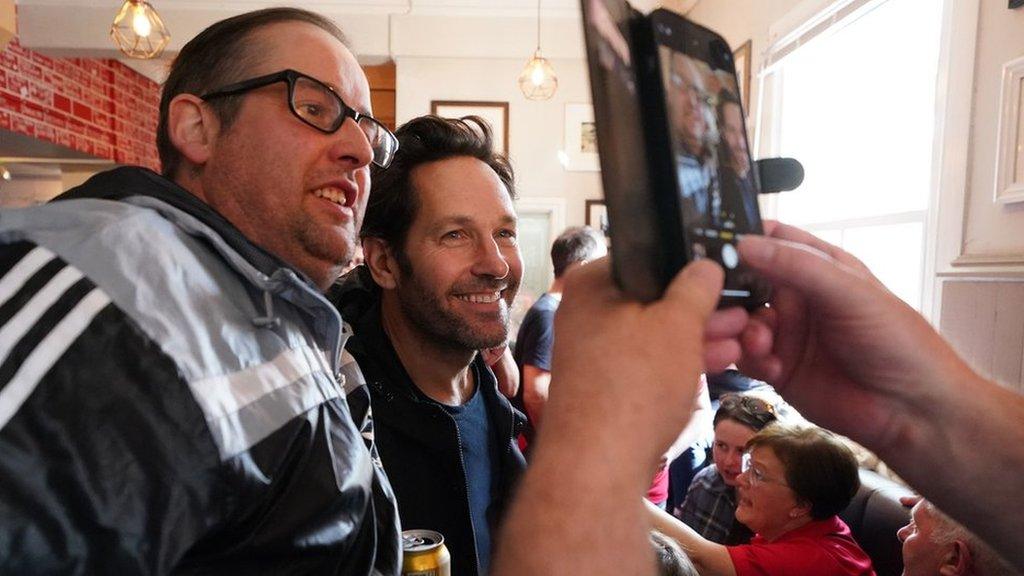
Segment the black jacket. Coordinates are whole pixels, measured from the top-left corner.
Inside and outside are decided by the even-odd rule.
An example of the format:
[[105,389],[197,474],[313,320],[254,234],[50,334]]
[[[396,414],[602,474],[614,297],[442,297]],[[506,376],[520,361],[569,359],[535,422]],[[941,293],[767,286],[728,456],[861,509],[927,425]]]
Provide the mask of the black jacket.
[[[375,466],[361,431],[365,414],[351,411],[334,375],[349,368],[341,362],[342,325],[337,313],[314,286],[276,258],[247,241],[236,228],[180,187],[145,169],[121,168],[95,176],[56,203],[30,209],[0,212],[0,285],[25,280],[15,292],[0,288],[0,328],[28,327],[0,360],[0,574],[398,574],[401,557],[396,512],[383,472]],[[15,342],[4,337],[0,350]]]
[[[328,292],[328,299],[340,305],[343,318],[352,326],[354,334],[345,349],[355,357],[369,385],[375,433],[374,440],[397,498],[402,529],[429,529],[441,532],[452,555],[452,574],[456,576],[474,576],[478,574],[477,552],[470,514],[468,489],[455,420],[448,412],[417,389],[402,365],[381,324],[380,291],[364,266],[347,275]],[[477,386],[484,397],[498,445],[498,460],[494,463],[492,501],[488,514],[492,535],[497,537],[497,529],[510,501],[516,483],[526,465],[515,438],[526,419],[498,391],[493,374],[478,354],[475,360],[483,377]]]

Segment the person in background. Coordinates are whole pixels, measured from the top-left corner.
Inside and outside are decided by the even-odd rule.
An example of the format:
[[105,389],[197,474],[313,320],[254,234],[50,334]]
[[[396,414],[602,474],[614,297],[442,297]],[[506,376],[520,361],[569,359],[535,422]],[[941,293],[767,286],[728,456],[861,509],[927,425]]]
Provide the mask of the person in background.
[[548,388],[551,377],[551,354],[554,338],[554,317],[561,299],[564,274],[573,268],[605,255],[607,251],[604,237],[593,228],[583,226],[567,228],[553,241],[550,252],[555,277],[547,291],[540,296],[523,318],[515,342],[514,358],[519,369],[521,382],[512,404],[527,415],[528,422],[523,432],[527,445],[533,441],[535,430],[541,419],[544,405],[548,396]]
[[512,354],[511,348],[504,343],[496,347],[482,349],[480,352],[486,364],[490,367],[496,378],[498,390],[502,395],[511,400],[517,396],[520,386],[520,373]]
[[753,395],[728,394],[720,398],[720,403],[713,420],[714,434],[712,449],[714,463],[696,474],[681,506],[673,511],[673,515],[688,525],[704,538],[712,542],[729,545],[747,543],[754,533],[742,523],[735,520],[737,500],[737,488],[740,484],[743,457],[746,445],[757,432],[777,419],[773,405]]
[[669,60],[667,73],[668,77],[667,95],[669,117],[676,146],[677,172],[683,204],[684,228],[717,224],[721,213],[720,183],[718,179],[718,151],[713,143],[717,140],[714,115],[705,81],[705,77],[696,61],[681,53],[673,52]]
[[751,163],[746,140],[746,131],[740,101],[731,91],[723,90],[718,93],[717,115],[722,141],[719,167],[722,204],[723,220],[733,222],[735,229],[743,231],[756,229],[761,224],[757,203],[758,193],[751,170]]
[[954,521],[927,500],[918,499],[912,510],[910,522],[898,531],[898,536],[903,545],[904,576],[1018,576],[1022,573],[1014,569],[987,544],[961,525]]
[[699,576],[697,571],[692,562],[676,541],[653,529],[650,533],[650,540],[657,558],[658,576]]
[[707,448],[713,434],[713,414],[705,375],[701,375],[694,402],[694,407],[688,420],[682,430],[659,460],[652,484],[647,493],[646,499],[665,510],[670,510],[670,500],[673,490],[672,482],[685,482],[687,487],[698,470],[704,466]]
[[850,503],[859,486],[857,462],[849,448],[832,433],[815,426],[796,426],[774,423],[761,430],[748,441],[739,482],[736,518],[756,534],[749,544],[727,546],[707,540],[685,524],[655,508],[650,508],[655,527],[682,544],[703,576],[723,575],[798,574],[805,576],[874,576],[871,560],[853,539],[849,529],[837,515]]
[[514,441],[521,424],[480,350],[503,346],[508,340],[509,311],[523,275],[517,236],[513,172],[506,158],[493,150],[490,129],[482,119],[470,116],[460,120],[428,116],[412,119],[396,131],[402,150],[388,170],[374,173],[374,188],[361,233],[365,261],[327,293],[354,330],[348,349],[359,364],[369,388],[374,419],[374,435],[385,470],[394,489],[403,528],[440,531],[451,554],[453,575],[470,576],[488,573],[495,531],[526,462]]

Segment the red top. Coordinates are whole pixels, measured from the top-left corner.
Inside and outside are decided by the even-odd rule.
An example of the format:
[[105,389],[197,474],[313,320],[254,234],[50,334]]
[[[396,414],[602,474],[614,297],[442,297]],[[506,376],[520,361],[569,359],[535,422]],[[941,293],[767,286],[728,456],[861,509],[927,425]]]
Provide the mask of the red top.
[[829,519],[814,521],[784,534],[773,542],[767,542],[758,534],[746,545],[726,547],[738,576],[758,576],[798,574],[804,576],[875,576],[871,560],[853,539],[847,525],[836,516]]
[[664,467],[659,470],[654,477],[646,498],[655,504],[661,504],[667,501],[669,486],[669,480],[668,467]]

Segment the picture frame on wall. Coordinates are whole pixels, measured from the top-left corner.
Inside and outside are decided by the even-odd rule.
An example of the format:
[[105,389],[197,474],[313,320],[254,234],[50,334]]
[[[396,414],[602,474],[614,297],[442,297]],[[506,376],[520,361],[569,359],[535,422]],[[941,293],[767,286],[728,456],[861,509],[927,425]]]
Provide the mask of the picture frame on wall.
[[569,171],[600,171],[600,165],[597,144],[596,127],[593,108],[592,104],[565,104],[565,113],[563,161],[565,169]]
[[749,116],[750,110],[751,55],[752,49],[752,41],[748,40],[733,52],[733,60],[737,75],[739,85],[738,87],[740,94],[743,108]]
[[478,116],[487,121],[491,128],[495,148],[503,154],[507,155],[509,150],[509,103],[496,101],[467,101],[445,100],[432,100],[430,110],[431,114],[447,118],[461,118],[467,116]]
[[608,222],[607,207],[604,200],[590,199],[585,201],[585,224],[603,233],[606,238],[610,238]]
[[1003,67],[997,154],[995,202],[1007,204],[1024,202],[1024,56],[1007,63]]

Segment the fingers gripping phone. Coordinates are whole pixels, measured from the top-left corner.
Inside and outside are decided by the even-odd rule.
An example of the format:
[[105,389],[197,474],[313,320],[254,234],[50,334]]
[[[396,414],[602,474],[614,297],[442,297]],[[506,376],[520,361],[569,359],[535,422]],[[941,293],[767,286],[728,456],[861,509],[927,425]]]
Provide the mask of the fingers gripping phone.
[[630,296],[645,302],[659,298],[676,273],[692,259],[711,258],[723,265],[727,275],[719,307],[741,305],[752,309],[767,301],[769,287],[739,262],[736,246],[738,234],[763,232],[757,201],[759,189],[758,174],[750,155],[732,52],[722,37],[672,12],[660,8],[645,17],[622,0],[583,0],[584,23],[605,198],[608,209],[613,269],[617,283]]

